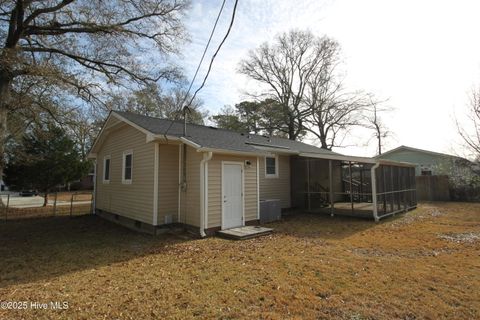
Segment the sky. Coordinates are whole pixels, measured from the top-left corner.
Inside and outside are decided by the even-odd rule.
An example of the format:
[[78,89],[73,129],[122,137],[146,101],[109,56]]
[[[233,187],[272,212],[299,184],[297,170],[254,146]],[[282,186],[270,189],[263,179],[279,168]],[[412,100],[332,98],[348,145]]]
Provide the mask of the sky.
[[[480,28],[480,1],[404,0],[323,0],[314,1],[266,0],[239,0],[235,21],[230,35],[214,62],[213,68],[205,86],[199,94],[210,114],[216,114],[225,105],[233,105],[247,99],[245,92],[259,87],[256,83],[237,72],[239,62],[251,51],[264,42],[272,41],[276,35],[294,29],[309,30],[319,36],[327,35],[341,44],[342,68],[346,72],[345,84],[348,90],[366,90],[381,99],[388,99],[387,105],[395,109],[382,119],[393,134],[386,142],[385,151],[402,145],[459,155],[467,155],[462,148],[455,123],[455,117],[463,121],[469,93],[480,80],[480,43],[478,39]],[[180,60],[188,79],[192,78],[221,5],[221,0],[212,1],[194,1],[186,17],[186,26],[192,39],[185,47]],[[333,149],[338,152],[351,155],[372,156],[376,151],[375,140],[369,139],[371,133],[363,130],[353,130],[344,142],[348,147]],[[193,88],[197,88],[204,76],[211,56],[225,33],[230,19],[234,1],[227,0],[205,61]]]

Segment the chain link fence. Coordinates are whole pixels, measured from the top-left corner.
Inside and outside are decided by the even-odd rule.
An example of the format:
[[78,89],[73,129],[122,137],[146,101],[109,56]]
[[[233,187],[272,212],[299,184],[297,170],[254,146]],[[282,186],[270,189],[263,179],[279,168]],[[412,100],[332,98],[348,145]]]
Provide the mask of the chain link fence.
[[31,218],[54,216],[73,216],[91,214],[93,210],[93,192],[89,191],[83,192],[61,192],[49,194],[47,204],[44,196],[22,196],[17,193],[7,193],[1,195],[2,203],[0,215],[3,221]]

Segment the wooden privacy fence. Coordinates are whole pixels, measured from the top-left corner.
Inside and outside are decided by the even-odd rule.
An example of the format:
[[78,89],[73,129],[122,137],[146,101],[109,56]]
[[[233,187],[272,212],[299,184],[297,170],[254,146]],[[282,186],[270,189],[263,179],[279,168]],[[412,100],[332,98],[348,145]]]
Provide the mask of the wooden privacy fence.
[[68,193],[63,193],[48,194],[49,203],[47,206],[43,206],[43,197],[40,204],[36,203],[32,204],[29,201],[30,197],[23,198],[9,194],[2,196],[3,204],[3,208],[0,208],[2,220],[6,221],[27,218],[31,218],[53,216],[70,216],[87,214],[92,213],[93,197],[91,192],[82,192]]
[[431,176],[417,176],[416,179],[417,196],[418,200],[423,201],[450,201],[449,180],[447,175],[433,175]]

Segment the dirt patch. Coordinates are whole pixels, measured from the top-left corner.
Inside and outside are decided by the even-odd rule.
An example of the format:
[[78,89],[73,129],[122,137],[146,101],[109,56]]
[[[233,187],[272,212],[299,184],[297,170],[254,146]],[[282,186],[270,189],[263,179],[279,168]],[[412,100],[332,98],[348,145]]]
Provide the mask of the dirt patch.
[[473,243],[480,242],[480,233],[472,232],[468,232],[470,233],[458,233],[440,234],[438,237],[441,239],[457,243],[466,243],[470,244]]
[[388,251],[371,248],[357,248],[350,251],[354,254],[365,257],[377,257],[389,259],[394,258],[408,258],[410,259],[422,257],[437,257],[440,255],[447,255],[458,252],[460,250],[453,248],[440,248],[433,250],[424,249],[410,250],[404,250],[400,249],[392,251]]
[[420,221],[427,219],[439,217],[443,215],[444,213],[441,208],[429,205],[421,205],[417,210],[410,211],[403,215],[400,215],[400,218],[391,223],[393,227],[399,227],[411,224]]

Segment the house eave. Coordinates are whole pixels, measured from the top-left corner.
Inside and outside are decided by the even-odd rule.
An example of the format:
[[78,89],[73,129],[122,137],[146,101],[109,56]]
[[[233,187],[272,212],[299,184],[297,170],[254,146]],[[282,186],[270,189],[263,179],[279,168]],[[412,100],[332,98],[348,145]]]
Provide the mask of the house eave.
[[197,148],[197,152],[210,152],[223,154],[234,155],[254,156],[256,157],[258,156],[262,156],[266,154],[265,152],[256,152],[240,151],[224,149],[211,148],[205,147],[199,147],[201,148]]
[[263,151],[276,154],[295,155],[297,155],[301,153],[297,150],[293,150],[286,148],[279,148],[263,146],[258,146],[252,145],[252,147],[261,151]]
[[299,156],[302,157],[316,158],[323,159],[332,160],[347,161],[358,162],[375,164],[377,162],[375,159],[371,158],[363,157],[351,156],[332,154],[309,153],[300,153]]

